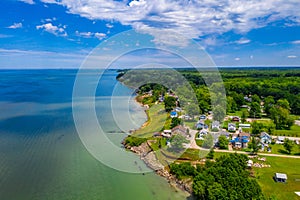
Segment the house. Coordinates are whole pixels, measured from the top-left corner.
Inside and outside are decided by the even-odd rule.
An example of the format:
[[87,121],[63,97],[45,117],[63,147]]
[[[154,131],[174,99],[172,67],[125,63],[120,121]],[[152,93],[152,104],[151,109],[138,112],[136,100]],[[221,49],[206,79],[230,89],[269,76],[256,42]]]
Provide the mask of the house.
[[191,116],[187,115],[183,115],[182,118],[185,120],[192,120],[193,118]]
[[175,110],[177,112],[181,112],[183,110],[179,107],[176,107]]
[[245,133],[241,132],[243,133],[239,133],[237,137],[236,137],[230,141],[232,144],[234,148],[247,148],[248,146],[249,141],[250,137],[250,134],[249,133]]
[[208,134],[208,130],[207,129],[204,129],[200,130],[200,131],[197,139],[204,140],[205,136]]
[[206,116],[204,115],[200,115],[199,120],[205,120],[206,118]]
[[176,111],[172,111],[170,114],[171,118],[178,117],[178,115]]
[[171,132],[173,135],[176,134],[180,134],[186,137],[187,135],[187,129],[181,125],[179,125],[175,127],[171,130]]
[[251,128],[251,125],[249,124],[239,124],[239,127],[242,128]]
[[206,129],[209,127],[203,122],[205,121],[201,120],[197,122],[195,126],[197,129]]
[[168,138],[170,138],[172,134],[172,131],[170,130],[164,130],[163,133],[161,133],[162,136]]
[[263,131],[260,135],[260,139],[262,144],[270,144],[272,142],[272,138],[271,137],[268,133],[264,132]]
[[228,131],[233,132],[237,131],[236,130],[236,125],[233,123],[229,123],[228,126]]
[[287,180],[287,175],[282,173],[275,173],[274,178],[275,181],[277,182],[281,182],[285,183]]
[[213,121],[212,126],[212,130],[219,130],[220,128],[220,122],[218,121]]
[[227,139],[229,139],[230,133],[225,131],[220,131],[219,134],[219,136],[223,135],[226,136]]
[[234,116],[230,119],[234,122],[240,122],[240,117],[236,116]]
[[163,102],[164,100],[164,96],[160,96],[158,100],[160,101],[158,102]]
[[285,139],[286,138],[282,136],[278,136],[276,142],[276,144],[283,144]]

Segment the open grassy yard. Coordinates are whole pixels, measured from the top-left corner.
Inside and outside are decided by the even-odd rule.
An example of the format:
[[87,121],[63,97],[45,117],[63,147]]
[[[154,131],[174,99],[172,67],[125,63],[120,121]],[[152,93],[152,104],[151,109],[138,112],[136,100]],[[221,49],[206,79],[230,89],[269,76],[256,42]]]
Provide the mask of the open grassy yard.
[[[300,159],[287,158],[271,157],[266,156],[266,163],[272,166],[269,168],[254,168],[255,174],[258,182],[262,188],[264,194],[271,197],[272,196],[276,197],[276,199],[281,200],[299,200],[300,198],[295,194],[295,190],[300,192]],[[283,173],[287,174],[288,178],[287,183],[278,183],[273,180],[274,173]]]
[[167,117],[167,113],[164,110],[164,105],[160,104],[156,104],[152,106],[151,106],[149,110],[147,111],[148,116],[148,120],[144,126],[140,129],[134,132],[133,134],[134,136],[145,137],[150,137],[152,136],[154,132],[158,132],[162,130],[166,122]]
[[[281,144],[273,144],[275,145],[270,145],[271,149],[271,152],[269,153],[276,154],[283,154],[288,155],[283,145]],[[297,145],[295,144],[292,151],[290,155],[299,155],[300,157],[300,149],[299,145]],[[266,150],[264,153],[268,153]]]
[[295,137],[300,137],[300,126],[296,125],[293,125],[291,128],[291,130],[276,130],[274,131],[274,135],[286,136]]

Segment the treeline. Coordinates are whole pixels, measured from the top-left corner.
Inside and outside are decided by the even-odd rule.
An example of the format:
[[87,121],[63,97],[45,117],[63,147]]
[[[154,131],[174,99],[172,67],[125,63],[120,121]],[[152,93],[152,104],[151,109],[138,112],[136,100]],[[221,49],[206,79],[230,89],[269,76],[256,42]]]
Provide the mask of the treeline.
[[216,199],[220,200],[224,199],[228,200],[243,199],[247,200],[260,199],[266,199],[263,194],[261,189],[256,180],[250,177],[250,173],[247,169],[246,163],[248,159],[246,155],[238,154],[229,154],[220,157],[214,162],[207,160],[205,165],[198,165],[195,167],[189,163],[173,164],[170,165],[170,172],[180,179],[189,178],[193,179],[193,192],[196,198],[200,200],[211,200]]
[[[277,129],[289,129],[292,124],[290,114],[300,115],[300,68],[242,68],[236,69],[222,69],[218,72],[207,69],[200,72],[192,69],[166,70],[168,69],[126,71],[122,71],[120,76],[118,76],[119,80],[132,87],[138,87],[140,93],[152,91],[152,95],[143,99],[143,103],[148,104],[155,102],[170,89],[179,97],[179,103],[187,112],[191,116],[208,112],[213,110],[215,120],[221,121],[225,113],[233,113],[242,109],[242,107],[249,109],[243,111],[243,120],[247,117],[258,118],[262,117],[262,107],[265,114],[274,121]],[[218,75],[221,75],[223,82],[219,81]],[[226,97],[225,101],[218,101],[225,97],[226,92]],[[275,117],[282,113],[280,119]],[[282,106],[282,102],[288,103]],[[221,88],[225,88],[224,93]]]

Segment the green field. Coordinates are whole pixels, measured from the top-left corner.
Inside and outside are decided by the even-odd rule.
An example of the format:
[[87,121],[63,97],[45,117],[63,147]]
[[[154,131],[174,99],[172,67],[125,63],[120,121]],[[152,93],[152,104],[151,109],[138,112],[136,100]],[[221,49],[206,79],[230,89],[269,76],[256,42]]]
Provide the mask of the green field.
[[[287,153],[283,145],[281,144],[273,144],[275,145],[270,145],[271,149],[271,152],[269,153],[276,154],[287,154]],[[300,149],[299,145],[294,145],[293,149],[291,153],[291,155],[300,155]],[[266,150],[264,153],[268,153]]]
[[[300,159],[287,158],[271,157],[266,157],[266,164],[270,164],[272,166],[269,168],[254,168],[256,178],[258,182],[262,188],[264,194],[271,197],[272,196],[276,197],[276,199],[281,200],[295,200],[300,199],[294,192],[296,191],[300,192]],[[287,174],[288,178],[287,183],[278,183],[273,180],[274,173],[283,173]]]
[[151,106],[149,110],[147,110],[148,120],[144,126],[133,133],[134,136],[145,137],[150,137],[152,136],[154,132],[158,132],[162,130],[166,122],[167,117],[167,113],[164,110],[164,105],[160,104],[156,104],[152,106]]
[[296,125],[293,125],[291,128],[291,130],[276,130],[274,131],[274,135],[286,136],[295,137],[300,137],[300,126]]

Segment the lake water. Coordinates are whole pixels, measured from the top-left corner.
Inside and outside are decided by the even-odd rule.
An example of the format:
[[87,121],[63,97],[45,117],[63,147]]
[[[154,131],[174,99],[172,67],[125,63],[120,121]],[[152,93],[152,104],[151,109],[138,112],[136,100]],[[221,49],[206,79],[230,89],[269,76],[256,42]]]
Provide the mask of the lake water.
[[[0,200],[30,200],[53,199],[57,200],[74,199],[100,200],[133,199],[149,200],[172,199],[186,199],[186,195],[182,192],[176,192],[165,180],[154,173],[136,174],[121,172],[108,167],[97,160],[86,150],[78,136],[74,123],[72,112],[72,93],[76,70],[0,70],[0,77],[0,196]],[[146,118],[145,113],[134,101],[130,101],[130,112],[136,127],[128,127],[124,125],[121,131],[114,121],[110,106],[110,97],[116,85],[118,89],[114,91],[116,96],[126,98],[132,95],[132,90],[118,83],[115,78],[117,74],[116,70],[105,73],[96,92],[96,109],[99,123],[104,130],[109,133],[109,137],[115,144],[120,146],[121,139],[125,137],[124,129],[136,128],[142,124]],[[93,80],[97,74],[90,72],[86,77],[86,81]],[[82,106],[87,103],[90,97],[88,96],[82,99]],[[126,109],[117,111],[120,116],[125,115]],[[131,167],[135,167],[133,162]]]

